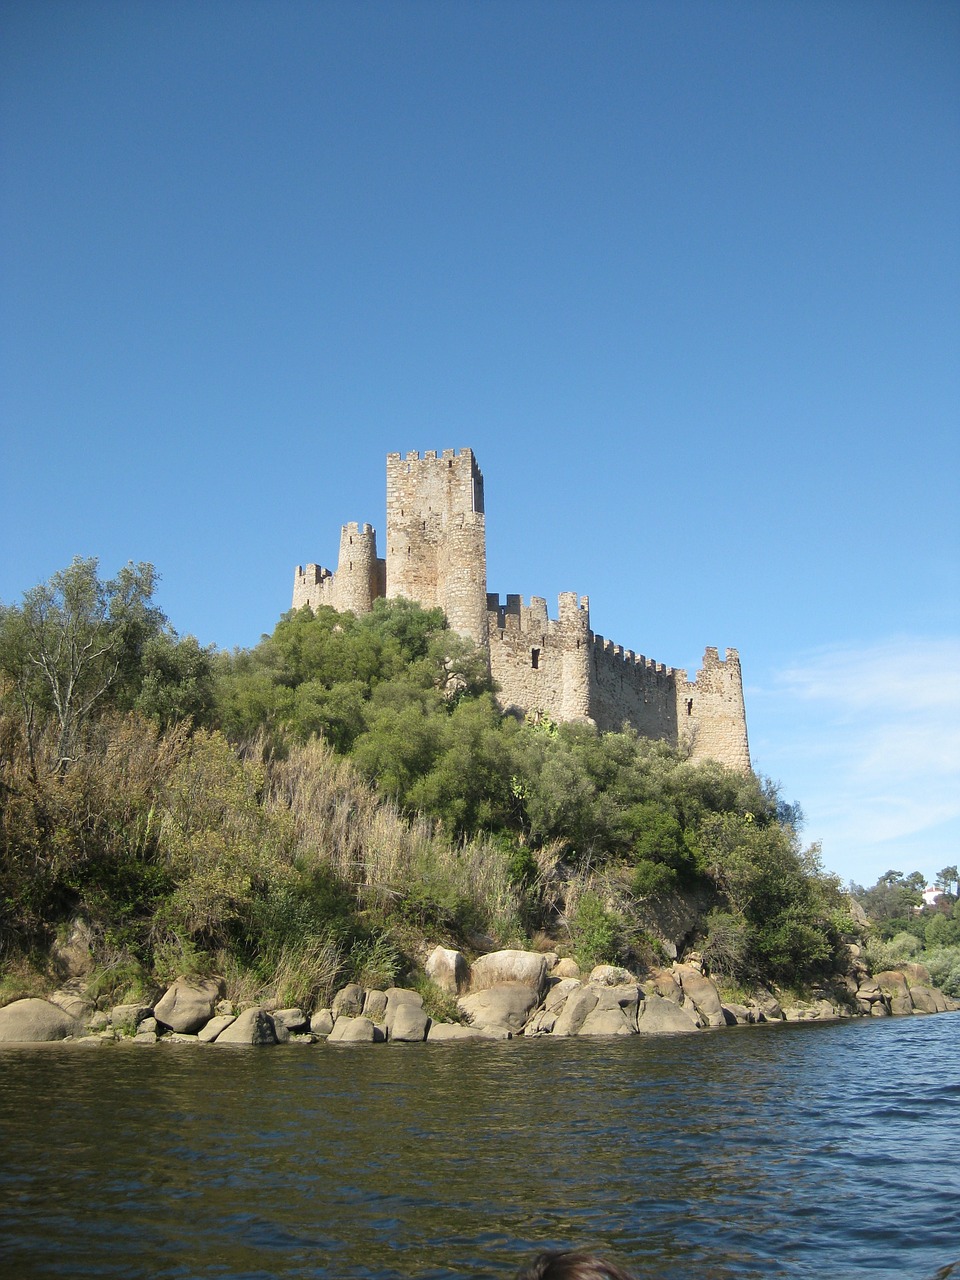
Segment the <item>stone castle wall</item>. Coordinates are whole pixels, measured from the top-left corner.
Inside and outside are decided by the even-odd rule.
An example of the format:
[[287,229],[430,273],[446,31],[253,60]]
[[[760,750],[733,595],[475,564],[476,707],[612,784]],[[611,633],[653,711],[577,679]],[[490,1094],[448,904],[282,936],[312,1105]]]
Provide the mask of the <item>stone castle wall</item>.
[[486,648],[502,707],[521,714],[542,713],[559,721],[587,720],[603,731],[618,731],[627,724],[643,736],[688,748],[693,758],[712,758],[738,770],[750,770],[750,764],[739,655],[731,648],[721,660],[717,648],[707,648],[697,678],[618,646],[591,631],[588,598],[562,592],[557,619],[550,619],[544,598],[507,595],[505,604],[486,592],[485,522],[482,477],[471,449],[387,455],[387,543],[385,560],[377,557],[376,536],[370,524],[342,526],[337,573],[315,564],[296,569],[292,607],[328,605],[340,611],[368,612],[376,598],[402,596],[444,610],[451,628]]
[[342,526],[337,573],[317,564],[296,567],[292,608],[298,609],[308,605],[315,610],[324,605],[341,612],[348,611],[359,613],[369,612],[375,599],[386,594],[385,561],[377,557],[375,532],[370,524],[359,525],[355,522]]

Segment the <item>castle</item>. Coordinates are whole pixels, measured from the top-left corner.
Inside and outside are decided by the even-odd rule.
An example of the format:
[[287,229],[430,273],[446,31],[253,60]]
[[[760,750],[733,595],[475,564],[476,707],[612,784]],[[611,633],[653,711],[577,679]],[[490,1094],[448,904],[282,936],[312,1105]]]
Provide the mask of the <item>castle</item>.
[[386,559],[378,558],[375,532],[370,524],[348,523],[342,527],[337,572],[313,563],[296,569],[292,608],[330,606],[339,611],[368,612],[377,597],[407,597],[426,607],[442,607],[453,630],[486,648],[503,709],[523,713],[542,713],[558,721],[587,720],[603,731],[619,731],[626,723],[643,736],[686,748],[695,759],[711,758],[739,771],[749,771],[750,765],[739,655],[733,648],[721,659],[716,648],[708,647],[695,681],[688,680],[686,671],[664,666],[591,632],[588,599],[571,592],[560,593],[558,619],[550,619],[544,598],[508,595],[502,604],[498,594],[487,594],[483,478],[470,449],[387,455]]

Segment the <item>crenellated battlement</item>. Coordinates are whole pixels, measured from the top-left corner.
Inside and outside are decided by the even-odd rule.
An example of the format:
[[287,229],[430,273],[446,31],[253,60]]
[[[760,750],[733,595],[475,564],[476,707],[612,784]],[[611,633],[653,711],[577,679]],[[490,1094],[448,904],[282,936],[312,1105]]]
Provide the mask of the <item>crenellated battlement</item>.
[[750,770],[739,652],[728,647],[722,660],[716,647],[707,647],[696,679],[689,681],[687,671],[660,663],[591,631],[589,597],[572,592],[559,593],[557,618],[550,618],[544,597],[487,593],[483,478],[471,448],[387,454],[386,559],[377,558],[375,531],[371,524],[354,522],[342,525],[337,573],[316,564],[296,567],[292,605],[366,612],[380,596],[402,596],[445,611],[450,627],[486,649],[502,708],[521,714],[541,712],[561,721],[584,720],[607,732],[629,726],[641,735],[686,747],[694,758],[714,758],[734,768]]

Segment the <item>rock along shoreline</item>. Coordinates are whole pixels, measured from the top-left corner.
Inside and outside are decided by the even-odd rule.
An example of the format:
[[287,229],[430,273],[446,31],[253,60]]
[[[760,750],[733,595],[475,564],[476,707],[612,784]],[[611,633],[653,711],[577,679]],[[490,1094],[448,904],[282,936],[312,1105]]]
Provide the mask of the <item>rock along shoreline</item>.
[[485,954],[469,965],[459,952],[437,946],[427,961],[426,972],[439,989],[456,1000],[461,1022],[444,1022],[430,1017],[418,992],[406,988],[372,989],[350,983],[335,994],[330,1006],[311,1011],[262,1005],[239,1007],[226,1000],[221,979],[180,976],[156,1001],[125,1004],[101,1011],[71,989],[58,990],[45,999],[18,999],[0,1009],[0,1045],[62,1041],[90,1045],[121,1040],[140,1045],[196,1043],[216,1046],[339,1043],[432,1043],[514,1038],[691,1034],[738,1025],[930,1014],[960,1010],[960,1003],[931,986],[928,972],[918,963],[874,975],[864,973],[839,979],[841,994],[816,991],[811,999],[783,1006],[775,993],[759,987],[748,1004],[728,1003],[695,959],[652,971],[642,979],[617,966],[600,965],[584,978],[575,962],[552,953],[506,950]]

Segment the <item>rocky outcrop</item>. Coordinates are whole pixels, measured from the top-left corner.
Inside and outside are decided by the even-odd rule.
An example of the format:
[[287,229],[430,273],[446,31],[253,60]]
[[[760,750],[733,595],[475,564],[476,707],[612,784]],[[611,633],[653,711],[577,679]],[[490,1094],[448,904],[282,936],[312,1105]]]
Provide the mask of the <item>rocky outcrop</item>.
[[215,1007],[223,994],[222,983],[216,979],[193,978],[181,976],[167,989],[152,1011],[158,1022],[176,1032],[192,1034],[199,1031],[213,1016]]
[[518,1034],[539,1002],[537,989],[514,982],[499,984],[460,998],[457,1005],[471,1024],[483,1030],[498,1033]]
[[464,957],[459,951],[437,946],[426,960],[425,969],[427,976],[448,994],[457,995],[466,988],[469,980],[469,968]]
[[707,1026],[714,1028],[725,1026],[726,1022],[719,993],[714,983],[697,968],[690,964],[676,964],[674,968],[674,978],[680,985],[683,995],[690,1000]]
[[854,958],[849,971],[784,1008],[776,994],[759,987],[743,1003],[724,1000],[695,953],[668,968],[652,969],[642,980],[618,965],[597,965],[584,981],[576,964],[551,952],[505,950],[488,952],[467,968],[460,952],[436,947],[430,957],[435,984],[468,988],[456,1001],[466,1025],[433,1021],[419,992],[395,987],[384,991],[350,983],[335,994],[331,1006],[309,1013],[300,1008],[252,1007],[237,1015],[217,979],[178,978],[152,1007],[145,1001],[116,1005],[109,1011],[98,1011],[81,995],[83,984],[73,980],[46,1000],[20,999],[0,1010],[0,1041],[23,1042],[72,1038],[89,1045],[120,1039],[138,1044],[259,1045],[363,1042],[434,1043],[475,1039],[688,1034],[702,1030],[767,1022],[825,1021],[857,1015],[875,1017],[923,1015],[960,1010],[960,1003],[933,988],[926,969],[917,963],[869,975],[865,961]]
[[212,1043],[219,1045],[241,1045],[258,1046],[276,1044],[278,1040],[274,1020],[263,1008],[255,1007],[246,1010],[240,1014],[216,1036]]
[[336,1019],[333,1029],[327,1039],[327,1043],[372,1043],[385,1040],[384,1032],[369,1019],[363,1016],[340,1015]]
[[416,992],[399,988],[391,988],[386,993],[386,1006],[385,1021],[387,1038],[394,1041],[406,1043],[422,1042],[426,1038],[430,1020],[423,1008],[422,997]]
[[638,1033],[643,1034],[687,1034],[697,1032],[700,1028],[698,1023],[692,1015],[680,1007],[679,1002],[654,993],[646,996],[640,1005],[638,1011]]
[[469,989],[472,994],[506,984],[516,984],[532,989],[539,994],[546,988],[547,970],[545,957],[542,953],[507,949],[489,953],[476,960],[470,968]]
[[82,1034],[82,1024],[62,1009],[48,1001],[36,998],[25,998],[11,1003],[0,1010],[0,1043],[32,1043],[56,1041]]

